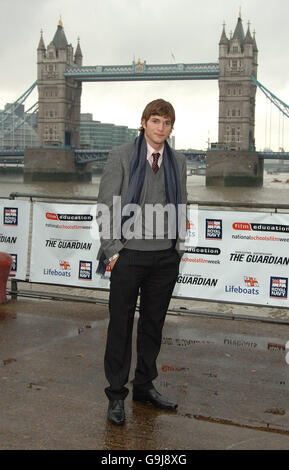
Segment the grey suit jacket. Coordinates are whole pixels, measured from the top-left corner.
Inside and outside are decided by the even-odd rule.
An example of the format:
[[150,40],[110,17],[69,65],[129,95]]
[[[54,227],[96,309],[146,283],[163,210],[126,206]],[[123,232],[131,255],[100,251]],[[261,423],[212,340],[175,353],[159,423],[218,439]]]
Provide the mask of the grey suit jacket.
[[[124,200],[128,188],[130,171],[130,164],[134,149],[134,142],[132,142],[115,148],[110,152],[100,183],[98,198],[98,204],[104,204],[108,206],[111,213],[111,218],[110,222],[112,228],[112,218],[113,196],[121,196],[121,200]],[[182,197],[182,204],[187,204],[187,196],[186,181],[187,177],[186,162],[185,156],[174,151],[179,168]],[[104,252],[107,259],[120,251],[125,245],[118,239],[108,238],[110,239],[101,238],[101,248]],[[179,248],[179,245],[182,240],[177,240],[176,248],[180,255],[185,251]],[[99,252],[97,257],[99,259]]]

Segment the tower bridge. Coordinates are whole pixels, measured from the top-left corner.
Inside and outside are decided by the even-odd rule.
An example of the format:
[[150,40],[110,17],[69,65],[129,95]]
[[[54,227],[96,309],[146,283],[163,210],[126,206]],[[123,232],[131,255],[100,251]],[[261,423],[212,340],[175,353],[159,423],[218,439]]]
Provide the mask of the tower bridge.
[[96,66],[92,67],[86,66],[68,66],[64,75],[66,78],[72,78],[77,81],[85,82],[94,81],[98,82],[109,81],[123,81],[178,80],[218,79],[219,75],[219,63],[182,64],[147,64],[145,60],[142,64],[140,60],[136,63],[134,62],[130,65],[102,66]]
[[[277,158],[276,155],[266,156],[255,151],[255,99],[257,86],[285,116],[289,118],[289,107],[275,96],[257,80],[258,52],[255,36],[251,34],[249,24],[245,35],[240,13],[233,35],[228,39],[224,25],[219,42],[219,61],[206,63],[152,64],[139,60],[129,65],[106,65],[82,66],[83,56],[79,40],[75,51],[67,41],[62,22],[58,22],[56,33],[46,48],[42,32],[37,50],[37,81],[30,88],[30,93],[37,82],[38,91],[38,103],[34,109],[38,111],[38,135],[40,147],[35,149],[24,149],[24,169],[26,179],[49,179],[52,175],[53,179],[89,179],[90,171],[89,166],[91,161],[105,161],[107,150],[80,150],[80,110],[82,82],[161,80],[218,80],[219,97],[218,141],[212,149],[205,152],[199,151],[190,157],[195,159],[197,154],[206,157],[206,185],[262,185],[263,177],[263,158]],[[0,137],[10,131],[8,117],[0,115]],[[11,107],[10,116],[26,98],[25,94]],[[283,158],[288,158],[284,153]]]

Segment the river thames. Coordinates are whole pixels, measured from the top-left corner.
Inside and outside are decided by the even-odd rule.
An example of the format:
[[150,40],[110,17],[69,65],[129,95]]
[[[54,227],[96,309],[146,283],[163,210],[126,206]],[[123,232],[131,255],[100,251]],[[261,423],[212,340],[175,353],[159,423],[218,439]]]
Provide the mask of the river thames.
[[[205,182],[205,176],[201,175],[188,175],[187,182],[188,200],[196,202],[201,201],[233,202],[287,204],[289,203],[289,173],[268,174],[264,170],[264,182],[263,187],[256,188],[226,187],[206,187]],[[74,197],[95,197],[97,200],[99,186],[101,175],[94,175],[91,183],[63,182],[43,182],[23,183],[23,175],[12,174],[0,175],[0,197],[8,197],[13,192],[17,192],[33,194],[62,195]]]

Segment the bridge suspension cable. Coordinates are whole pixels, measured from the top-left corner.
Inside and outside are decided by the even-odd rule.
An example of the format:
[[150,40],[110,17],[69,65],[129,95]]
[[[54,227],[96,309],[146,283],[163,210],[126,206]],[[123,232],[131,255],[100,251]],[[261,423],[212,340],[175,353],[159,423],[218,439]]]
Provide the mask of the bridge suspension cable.
[[284,132],[285,118],[289,116],[289,106],[283,101],[275,95],[257,80],[253,77],[251,77],[252,80],[258,87],[266,97],[265,124],[265,148],[271,148],[272,128],[272,114],[274,106],[278,112],[278,151],[284,151]]
[[6,120],[10,118],[20,106],[28,97],[32,92],[37,85],[37,81],[35,81],[15,102],[8,105],[4,110],[0,112],[0,124],[3,124]]
[[256,79],[255,77],[251,76],[252,80],[265,95],[282,113],[285,116],[289,118],[289,106],[280,99],[269,90]]

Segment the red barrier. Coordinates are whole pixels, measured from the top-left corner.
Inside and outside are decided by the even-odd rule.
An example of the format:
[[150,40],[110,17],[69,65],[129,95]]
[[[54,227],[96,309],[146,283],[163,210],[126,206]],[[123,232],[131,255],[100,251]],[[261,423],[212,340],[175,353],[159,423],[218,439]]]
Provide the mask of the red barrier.
[[7,280],[12,266],[13,260],[11,256],[10,255],[6,253],[0,252],[0,304],[3,303],[7,302],[6,290]]

